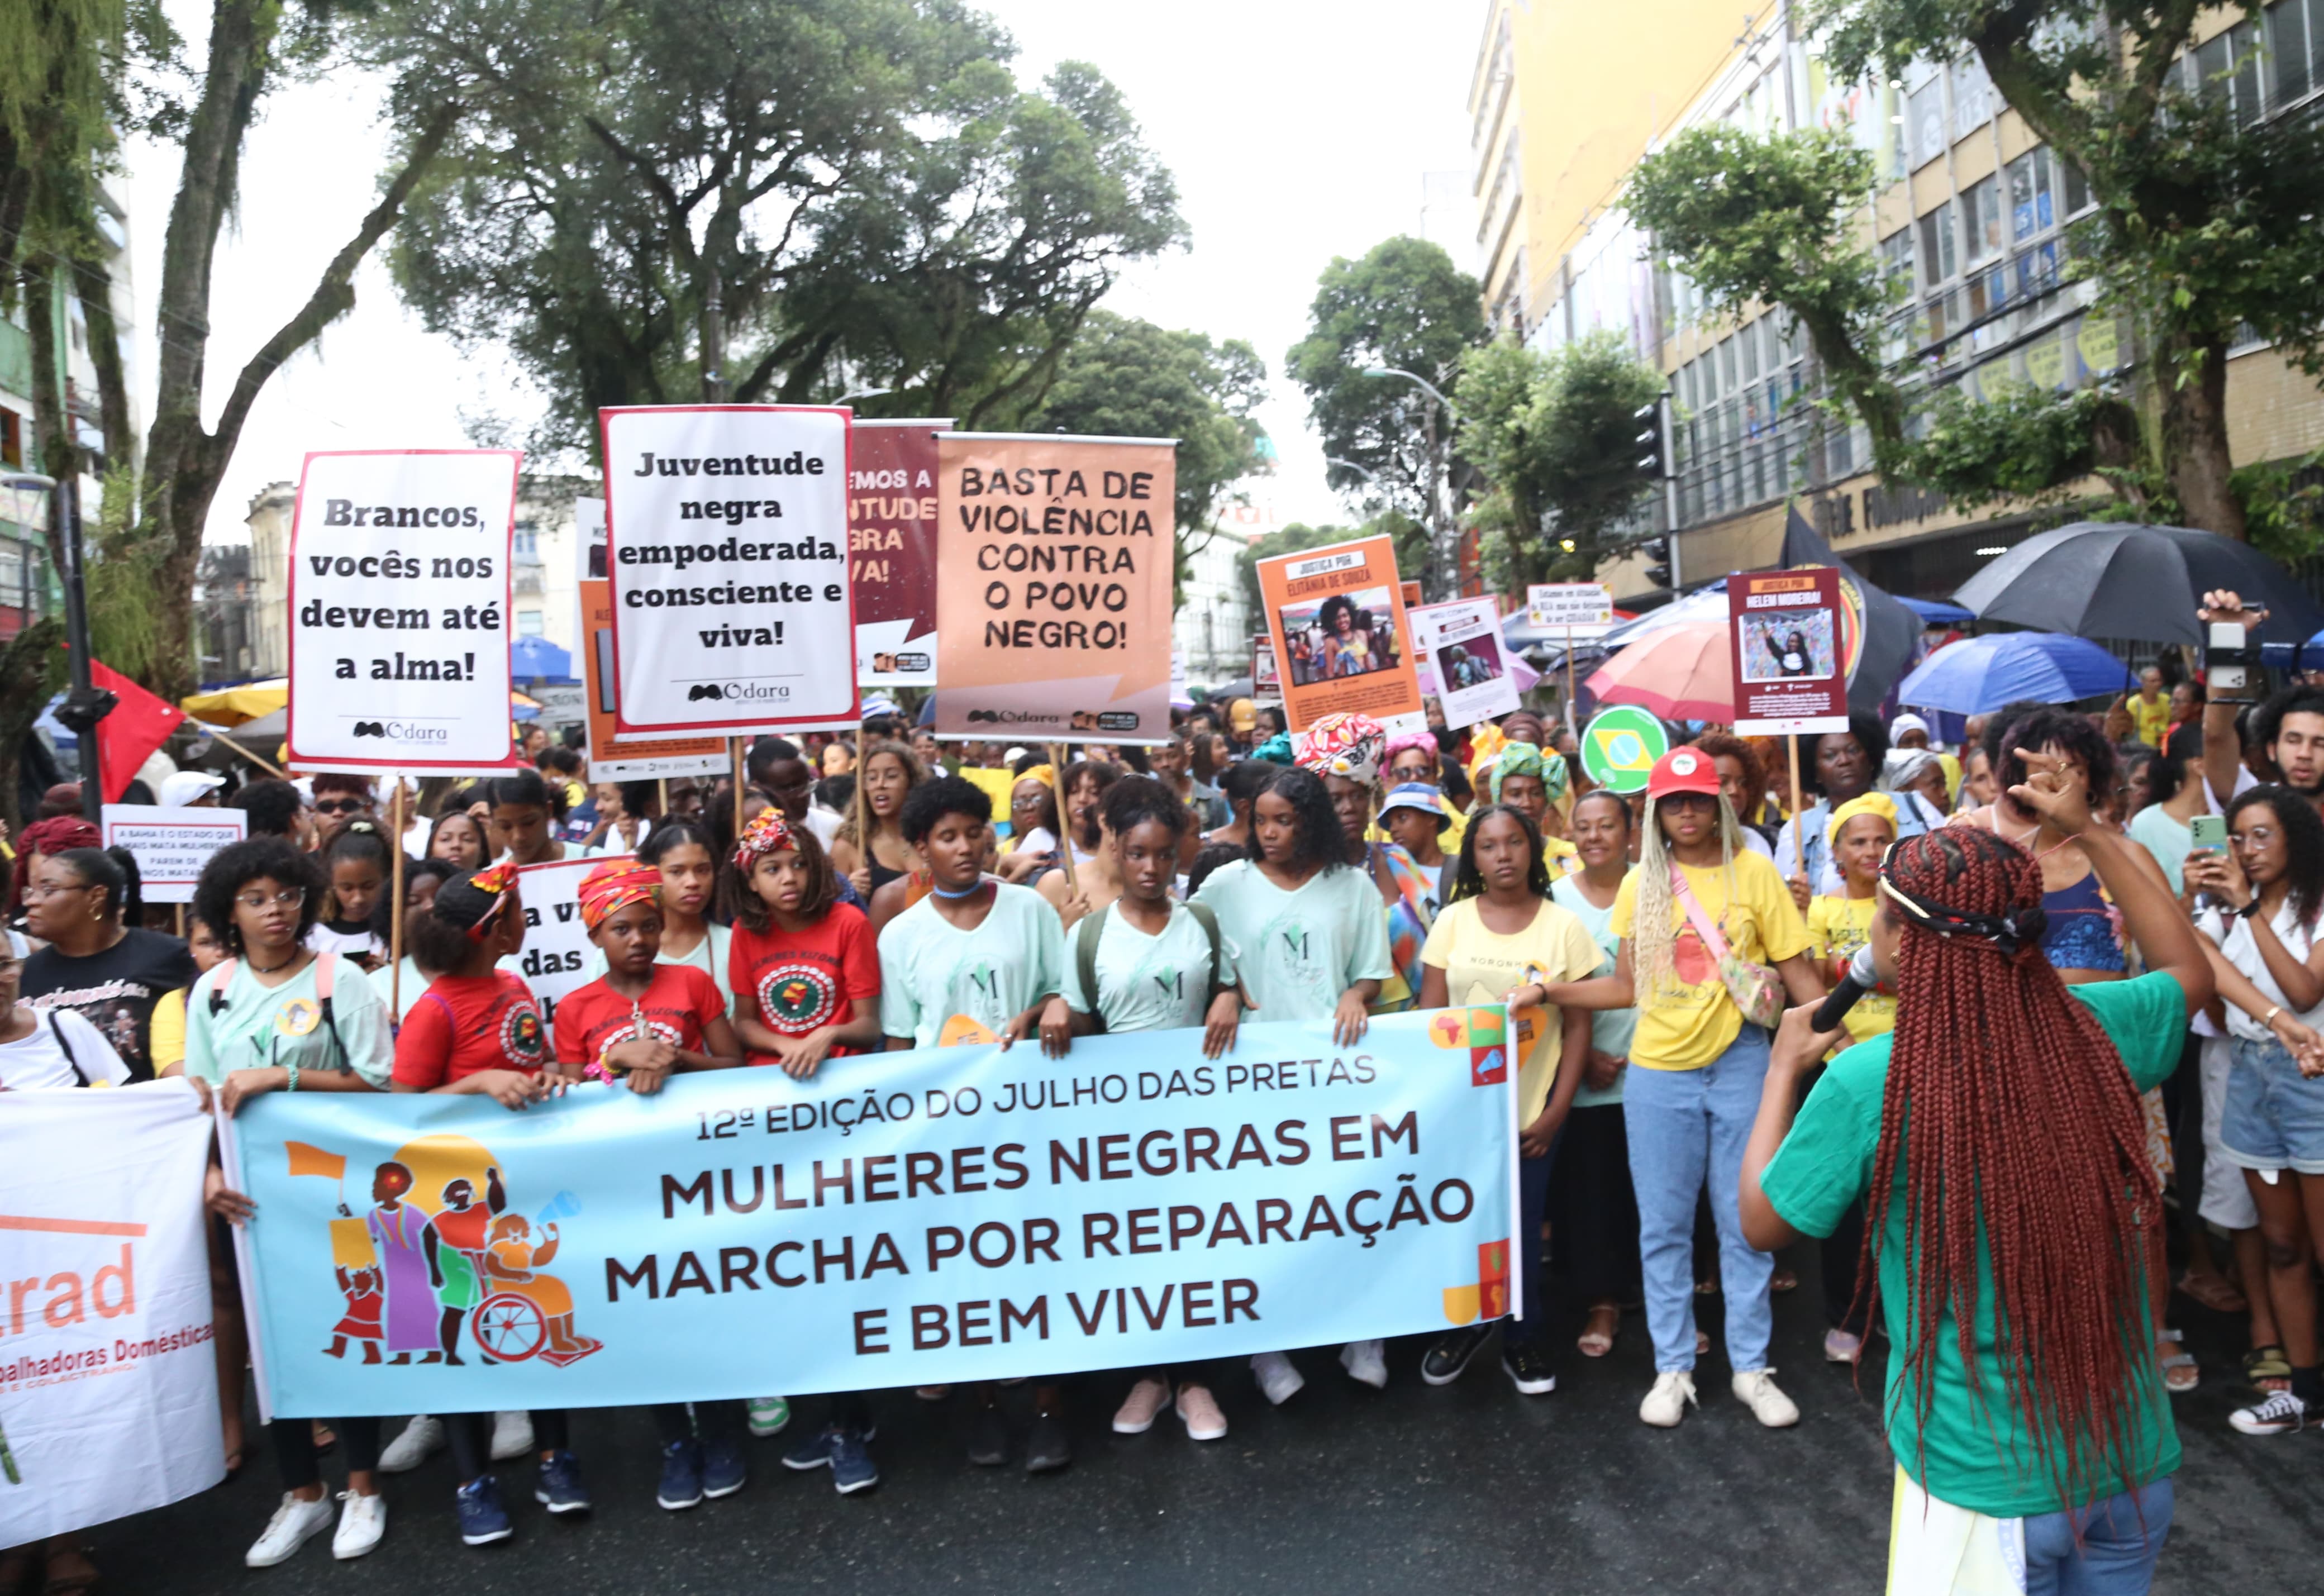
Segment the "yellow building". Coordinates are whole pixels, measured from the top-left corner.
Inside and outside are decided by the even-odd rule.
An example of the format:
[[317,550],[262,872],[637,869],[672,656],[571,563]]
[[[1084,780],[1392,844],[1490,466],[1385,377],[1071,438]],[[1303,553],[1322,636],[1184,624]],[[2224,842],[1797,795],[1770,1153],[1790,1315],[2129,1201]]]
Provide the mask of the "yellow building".
[[[1781,314],[1710,318],[1691,284],[1657,256],[1621,208],[1622,189],[1639,156],[1687,125],[1726,122],[1762,131],[1818,126],[1849,130],[1885,180],[1860,223],[1889,272],[1910,284],[1910,304],[1891,323],[1884,355],[1918,367],[1916,380],[1987,397],[2013,383],[2069,389],[2125,374],[2139,357],[2129,323],[2091,310],[2092,290],[2063,280],[2065,227],[2091,207],[2079,172],[2052,155],[2001,102],[1976,59],[1916,62],[1898,79],[1837,83],[1787,4],[1764,4],[1739,27],[1738,8],[1676,0],[1613,9],[1493,0],[1471,95],[1486,308],[1494,325],[1545,351],[1598,328],[1614,328],[1669,376],[1677,415],[1675,481],[1651,513],[1670,539],[1671,582],[1683,585],[1773,561],[1793,497],[1835,547],[1873,581],[1905,595],[1942,597],[2033,528],[2028,512],[1959,512],[1934,493],[1886,491],[1865,470],[1868,441],[1799,401],[1815,383],[1804,341]],[[2182,69],[2229,97],[2240,115],[2267,118],[2324,98],[2324,0],[2275,0],[2260,31],[2237,10],[2213,14]],[[2266,346],[2231,352],[2227,399],[2236,462],[2294,459],[2324,445],[2324,394]],[[1650,599],[1662,586],[1637,558],[1601,572],[1623,600]]]

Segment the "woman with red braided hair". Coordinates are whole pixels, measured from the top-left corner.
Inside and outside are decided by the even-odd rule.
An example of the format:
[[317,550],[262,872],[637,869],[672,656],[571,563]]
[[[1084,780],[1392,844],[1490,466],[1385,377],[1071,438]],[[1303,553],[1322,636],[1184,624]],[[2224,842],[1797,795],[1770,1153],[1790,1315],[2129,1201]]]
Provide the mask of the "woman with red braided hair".
[[1895,1032],[1841,1052],[1793,1117],[1799,1084],[1832,1043],[1806,1006],[1788,1011],[1778,1032],[1741,1180],[1743,1229],[1754,1246],[1769,1250],[1830,1231],[1859,1195],[1867,1200],[1866,1287],[1892,1340],[1886,1406],[1898,1473],[1888,1589],[1892,1593],[2008,1590],[2030,1592],[2145,1592],[2171,1522],[2180,1452],[2150,1329],[2146,1232],[2164,1222],[2138,1099],[2175,1068],[2187,1019],[2212,997],[2213,977],[2195,934],[2163,881],[2094,818],[2064,755],[2018,752],[2029,776],[2008,795],[2076,844],[2119,909],[2152,973],[2134,980],[2066,986],[2043,953],[2042,865],[2019,844],[1987,830],[1956,826],[1903,840],[1884,863],[1869,944],[1877,973],[1899,992]]

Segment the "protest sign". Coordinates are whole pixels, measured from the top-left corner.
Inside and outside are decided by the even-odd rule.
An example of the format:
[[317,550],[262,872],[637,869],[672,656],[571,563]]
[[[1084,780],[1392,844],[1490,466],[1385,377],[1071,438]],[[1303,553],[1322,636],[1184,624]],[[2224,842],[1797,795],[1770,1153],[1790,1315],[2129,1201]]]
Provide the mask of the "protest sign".
[[938,656],[937,733],[952,737],[1036,739],[1112,743],[1158,743],[1168,738],[1176,462],[1174,440],[949,433],[939,435]]
[[614,684],[613,618],[609,582],[586,579],[577,586],[582,619],[578,649],[586,699],[588,774],[591,782],[650,780],[726,770],[731,761],[725,739],[715,737],[669,739],[625,737],[619,734]]
[[1489,598],[1454,600],[1410,611],[1417,657],[1433,666],[1446,726],[1458,729],[1513,712],[1518,707],[1518,689],[1504,656],[1496,604]]
[[1526,586],[1528,623],[1538,629],[1570,631],[1576,638],[1594,638],[1611,627],[1614,618],[1610,590],[1605,584],[1591,582],[1535,584]]
[[189,1084],[175,1081],[105,1090],[0,1091],[0,1252],[5,1252],[12,1297],[0,1319],[0,1546],[19,1546],[165,1505],[215,1485],[225,1476],[202,1190],[212,1127]]
[[911,420],[853,420],[848,503],[858,681],[862,687],[934,686],[936,682],[937,470],[936,434],[953,426],[950,418]]
[[527,926],[522,949],[501,961],[500,967],[520,976],[530,986],[553,1034],[556,1004],[591,980],[591,955],[595,950],[578,910],[579,885],[590,872],[609,859],[628,859],[630,855],[601,855],[519,866],[517,887]]
[[604,409],[599,412],[607,487],[607,543],[619,730],[637,734],[852,728],[859,722],[847,549],[848,411],[835,407],[706,405]]
[[1847,678],[1839,586],[1833,567],[1810,567],[1793,570],[1735,575],[1728,582],[1736,695],[1734,728],[1738,735],[1809,734],[1848,730]]
[[189,903],[201,870],[214,853],[245,836],[246,814],[239,809],[215,807],[171,807],[106,804],[101,809],[102,846],[127,848],[137,863],[143,899],[147,902]]
[[[303,1416],[632,1404],[909,1386],[1152,1366],[1444,1329],[1513,1310],[1516,1208],[1515,1081],[1499,1007],[1382,1015],[1357,1049],[1335,1047],[1328,1022],[1248,1023],[1230,1055],[1205,1061],[1189,1030],[1082,1038],[1062,1061],[980,1042],[829,1062],[807,1082],[766,1068],[679,1075],[653,1097],[592,1083],[514,1114],[478,1096],[262,1094],[227,1123],[253,1221],[254,1323],[274,1414]],[[449,1203],[484,1200],[490,1167],[503,1183],[476,1266],[484,1297],[466,1316],[440,1311],[418,1238]],[[385,1296],[375,1340],[334,1359],[322,1352],[349,1304],[334,1269],[368,1270]],[[416,1361],[448,1344],[465,1354],[460,1367]]]
[[493,774],[518,763],[511,739],[509,632],[512,543],[520,456],[515,450],[311,452],[306,458],[294,513],[288,563],[289,664],[288,763],[293,770]]
[[1407,623],[1391,539],[1381,536],[1257,561],[1265,622],[1284,671],[1285,705],[1291,730],[1303,733],[1320,716],[1335,712],[1360,712],[1380,722],[1391,733],[1425,729],[1425,720],[1408,638]]
[[1625,794],[1644,790],[1653,766],[1670,747],[1669,733],[1661,721],[1649,711],[1635,706],[1613,706],[1601,710],[1586,724],[1578,741],[1583,772],[1594,785]]
[[1252,657],[1251,674],[1254,701],[1259,703],[1280,703],[1282,698],[1282,683],[1272,639],[1267,635],[1252,638]]

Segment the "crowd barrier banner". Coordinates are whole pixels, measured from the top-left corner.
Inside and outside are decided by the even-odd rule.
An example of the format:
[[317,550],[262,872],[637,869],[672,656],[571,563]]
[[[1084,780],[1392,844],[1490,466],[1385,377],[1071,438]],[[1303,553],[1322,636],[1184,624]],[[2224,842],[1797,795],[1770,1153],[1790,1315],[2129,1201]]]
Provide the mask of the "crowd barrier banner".
[[174,807],[106,804],[101,810],[102,845],[126,847],[139,865],[142,896],[146,902],[190,903],[200,872],[213,854],[244,837],[247,815],[241,810],[216,807]]
[[264,1093],[231,1121],[229,1176],[258,1205],[246,1232],[248,1291],[271,1412],[297,1416],[605,1406],[906,1386],[1151,1366],[1438,1330],[1511,1311],[1516,1186],[1515,1077],[1498,1006],[1384,1016],[1355,1048],[1336,1048],[1325,1023],[1249,1024],[1229,1056],[1204,1060],[1196,1030],[1084,1038],[1062,1061],[981,1038],[948,1047],[831,1060],[806,1084],[770,1068],[681,1075],[650,1098],[595,1083],[515,1112],[476,1096]]
[[1380,536],[1257,561],[1263,614],[1283,677],[1285,707],[1290,730],[1301,733],[1323,715],[1340,712],[1362,713],[1380,722],[1391,734],[1425,729],[1425,721],[1403,589],[1390,538]]
[[20,1545],[165,1505],[215,1485],[225,1476],[201,1194],[211,1128],[190,1085],[176,1080],[115,1089],[0,1092],[0,1258],[8,1284],[0,1300],[0,1547]]
[[612,408],[599,411],[606,488],[607,553],[620,732],[639,735],[853,728],[859,724],[847,548],[849,411],[840,407],[709,405]]
[[414,773],[495,773],[518,764],[510,739],[512,551],[520,453],[509,450],[310,452],[304,462],[288,557],[289,766],[295,770],[386,770]]
[[936,681],[936,537],[939,517],[936,436],[954,425],[949,419],[855,420],[852,427],[849,506],[858,681],[864,687],[934,687]]
[[938,667],[936,731],[940,737],[1151,744],[1169,738],[1176,441],[1033,435],[939,434]]

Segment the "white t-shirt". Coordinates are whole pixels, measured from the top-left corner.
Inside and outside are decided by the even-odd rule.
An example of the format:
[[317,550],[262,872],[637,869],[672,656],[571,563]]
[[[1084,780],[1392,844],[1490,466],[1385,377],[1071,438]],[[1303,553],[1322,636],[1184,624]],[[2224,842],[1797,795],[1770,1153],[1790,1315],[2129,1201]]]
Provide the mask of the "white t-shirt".
[[127,1083],[131,1074],[114,1048],[82,1014],[68,1008],[36,1013],[33,1031],[23,1039],[0,1046],[0,1092],[91,1085],[116,1086]]
[[[1158,936],[1140,931],[1112,906],[1103,911],[1093,963],[1097,989],[1094,1004],[1110,1033],[1196,1027],[1205,1023],[1212,973],[1211,940],[1194,913],[1182,904],[1172,903],[1167,923]],[[1092,996],[1082,988],[1078,955],[1080,927],[1065,937],[1063,995],[1070,1007],[1084,1014],[1093,1010]],[[1221,932],[1217,979],[1229,985],[1236,980],[1234,960]]]
[[[2270,1002],[2290,1008],[2279,985],[2266,968],[2247,921],[2215,909],[2205,909],[2195,918],[2198,927],[2217,945],[2228,962],[2255,983]],[[2312,946],[2314,927],[2301,925],[2288,898],[2269,922],[2285,950],[2305,964]],[[2231,1035],[2246,1039],[2270,1040],[2274,1034],[2235,1002],[2223,1003]],[[2292,1011],[2296,1019],[2311,1029],[2324,1024],[2324,1002],[2305,1012]]]
[[328,922],[319,921],[309,930],[305,946],[317,953],[332,952],[350,959],[365,956],[382,956],[387,952],[385,941],[366,927],[353,932],[337,929]]
[[844,823],[844,817],[836,812],[818,805],[811,805],[806,816],[805,823],[827,852]]
[[997,1034],[1038,999],[1060,992],[1065,973],[1062,923],[1049,903],[1029,888],[994,883],[995,899],[985,918],[973,931],[960,930],[939,914],[936,897],[925,898],[890,920],[879,935],[881,1029],[885,1036],[911,1038],[915,1047],[936,1047],[948,1019],[964,1016]]
[[1385,982],[1397,972],[1389,955],[1385,906],[1368,870],[1352,866],[1320,871],[1296,891],[1286,891],[1269,880],[1258,863],[1247,860],[1226,863],[1207,877],[1194,897],[1216,914],[1224,940],[1262,1020],[1273,1021],[1329,1019],[1344,992],[1361,979]]

